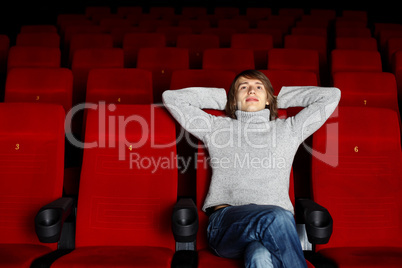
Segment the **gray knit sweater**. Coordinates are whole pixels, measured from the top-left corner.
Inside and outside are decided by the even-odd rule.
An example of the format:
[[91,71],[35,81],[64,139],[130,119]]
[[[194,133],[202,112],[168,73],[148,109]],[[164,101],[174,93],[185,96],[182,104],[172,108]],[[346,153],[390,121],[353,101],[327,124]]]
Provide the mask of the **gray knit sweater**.
[[309,136],[322,126],[338,105],[340,98],[340,90],[336,88],[324,87],[283,87],[277,97],[278,108],[283,109],[290,107],[306,107],[295,116],[270,121],[270,111],[266,109],[255,112],[236,111],[236,119],[225,117],[217,117],[206,113],[201,109],[211,109],[224,110],[227,100],[225,89],[194,87],[177,90],[168,90],[163,93],[163,102],[166,107],[183,128],[204,142],[209,152],[211,165],[213,173],[208,193],[203,206],[204,211],[210,207],[224,204],[233,205],[258,204],[279,206],[294,213],[294,209],[289,197],[289,178],[294,157],[299,145]]

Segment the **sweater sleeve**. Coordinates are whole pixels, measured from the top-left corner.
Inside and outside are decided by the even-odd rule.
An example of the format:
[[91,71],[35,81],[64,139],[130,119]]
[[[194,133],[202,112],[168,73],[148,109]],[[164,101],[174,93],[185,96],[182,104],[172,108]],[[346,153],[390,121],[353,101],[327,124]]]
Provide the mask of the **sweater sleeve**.
[[340,90],[338,88],[330,87],[283,87],[277,97],[278,104],[278,108],[283,109],[291,107],[305,107],[296,115],[286,120],[294,135],[298,136],[300,144],[301,143],[322,126],[335,110],[340,100],[341,94]]
[[227,100],[226,91],[222,88],[192,87],[176,90],[167,90],[163,92],[162,99],[165,106],[172,115],[183,128],[202,141],[205,135],[211,132],[214,119],[215,117],[203,111],[202,109],[209,109],[224,110]]

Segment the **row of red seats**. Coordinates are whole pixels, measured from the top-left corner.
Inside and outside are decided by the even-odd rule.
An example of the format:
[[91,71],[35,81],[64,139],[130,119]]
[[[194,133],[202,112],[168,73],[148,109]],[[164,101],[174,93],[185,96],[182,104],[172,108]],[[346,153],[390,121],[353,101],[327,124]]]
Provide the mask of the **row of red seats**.
[[[85,148],[82,170],[80,178],[78,202],[74,205],[73,198],[62,197],[64,145],[64,111],[60,106],[49,104],[0,103],[0,113],[1,155],[2,159],[0,201],[2,213],[0,233],[0,265],[10,267],[43,267],[43,263],[53,262],[52,267],[85,267],[89,265],[100,267],[132,266],[137,267],[180,267],[182,261],[191,259],[192,267],[209,267],[213,266],[242,267],[242,261],[216,257],[207,247],[205,230],[207,218],[201,210],[204,197],[209,184],[210,170],[201,160],[206,156],[202,146],[198,147],[197,189],[196,208],[191,207],[191,201],[186,201],[171,220],[177,198],[177,188],[176,133],[174,121],[163,108],[150,105],[117,105],[112,109],[88,110],[85,141],[93,146]],[[402,263],[401,203],[400,196],[402,190],[400,136],[397,113],[387,108],[341,106],[322,128],[314,134],[312,172],[312,189],[314,200],[328,209],[333,217],[333,231],[329,241],[319,241],[314,250],[336,263],[338,267],[359,267],[363,264],[372,267],[399,267]],[[199,218],[199,230],[195,236],[184,238],[172,235],[172,226],[190,227],[197,222],[197,213]],[[309,217],[318,220],[309,227],[325,228],[329,223],[320,216],[309,213]],[[190,243],[193,247],[179,250],[180,243]],[[163,166],[157,166],[158,159],[165,162]],[[60,233],[65,228],[76,231]],[[294,201],[292,186],[289,194]],[[325,210],[317,210],[318,214],[325,214]],[[144,127],[153,130],[143,132]],[[309,262],[309,267],[316,267]]]

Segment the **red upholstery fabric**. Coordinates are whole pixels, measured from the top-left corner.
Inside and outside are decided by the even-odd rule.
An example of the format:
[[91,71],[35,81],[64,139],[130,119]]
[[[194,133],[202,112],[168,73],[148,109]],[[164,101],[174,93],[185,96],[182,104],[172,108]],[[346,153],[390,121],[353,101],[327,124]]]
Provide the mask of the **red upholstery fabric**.
[[39,257],[48,253],[49,253],[56,248],[52,247],[47,247],[44,243],[43,245],[31,244],[0,244],[0,265],[3,267],[30,267],[32,261]]
[[85,149],[80,182],[77,216],[76,237],[76,250],[56,260],[55,267],[71,267],[72,263],[77,266],[87,266],[95,261],[98,266],[109,266],[112,262],[114,267],[126,266],[143,267],[169,267],[175,246],[170,226],[172,210],[177,198],[177,177],[175,133],[174,122],[163,108],[151,105],[136,105],[132,104],[101,107],[88,110],[85,141],[95,146]]
[[364,267],[395,267],[389,265],[397,263],[400,267],[402,263],[401,251],[402,239],[401,223],[402,219],[402,205],[400,197],[402,193],[400,131],[396,112],[390,109],[366,107],[339,107],[337,116],[329,119],[326,124],[313,135],[313,149],[317,152],[313,155],[312,172],[312,184],[314,200],[328,209],[332,215],[334,223],[332,237],[327,245],[317,245],[317,249],[324,255],[334,259],[340,267],[351,267],[355,265],[368,264]]
[[35,233],[34,218],[41,207],[61,197],[63,184],[64,152],[64,109],[59,105],[23,103],[0,103],[0,161],[1,165],[0,174],[0,211],[1,215],[0,224],[0,266],[7,264],[11,267],[17,267],[57,248],[56,244],[44,244],[40,243]]
[[318,51],[310,49],[303,49],[281,48],[273,48],[268,53],[268,70],[279,70],[302,71],[311,71],[315,73],[317,77],[317,83],[319,85],[320,77],[319,55]]
[[110,34],[102,33],[78,33],[72,35],[71,40],[69,46],[69,62],[71,63],[74,56],[74,54],[78,49],[91,48],[112,48],[113,46],[113,39],[111,35]]
[[103,101],[107,103],[126,104],[150,104],[153,102],[152,81],[152,75],[150,71],[132,68],[99,68],[97,69],[93,69],[89,72],[87,85],[86,98],[86,102],[92,103],[96,103]]
[[38,33],[19,33],[17,36],[16,41],[16,45],[19,46],[39,46],[52,47],[59,48],[60,46],[60,37],[57,33],[51,32],[40,32]]
[[361,71],[382,72],[382,65],[380,53],[377,51],[359,50],[353,49],[349,50],[345,49],[333,49],[331,52],[331,74],[342,71]]
[[173,254],[173,250],[161,247],[148,247],[134,246],[130,247],[122,246],[107,246],[99,247],[93,246],[91,247],[84,247],[76,249],[73,253],[63,256],[61,260],[54,263],[51,267],[59,268],[63,267],[67,268],[74,267],[145,267],[165,268],[170,267]]
[[89,71],[94,68],[124,68],[124,54],[122,48],[87,48],[85,49],[78,49],[75,53],[73,58],[71,70],[72,70],[74,79],[73,86],[73,105],[84,102],[85,100],[87,80]]
[[166,45],[170,47],[176,47],[177,45],[177,40],[178,36],[186,34],[192,34],[192,28],[188,26],[161,26],[156,29],[156,32],[164,34],[166,38]]
[[7,75],[5,91],[5,102],[25,102],[46,103],[50,103],[62,105],[66,113],[71,109],[72,105],[73,76],[71,70],[66,68],[13,68]]
[[162,33],[157,33],[153,32],[151,33],[126,33],[123,38],[122,46],[124,51],[124,58],[125,62],[124,66],[128,68],[133,68],[137,66],[138,53],[139,49],[143,47],[166,47],[166,36]]
[[224,48],[219,48],[217,49],[208,49],[204,51],[203,60],[203,69],[208,69],[217,70],[217,69],[233,71],[237,74],[244,70],[251,69],[255,69],[254,54],[253,49],[246,49]]
[[201,34],[189,34],[183,35],[178,36],[177,43],[176,47],[183,48],[187,48],[189,51],[190,69],[202,69],[202,64],[203,54],[206,49],[215,48],[219,48],[219,37],[215,35]]
[[232,82],[235,77],[235,73],[231,71],[219,70],[195,70],[191,69],[189,70],[173,71],[170,89],[180,89],[188,87],[207,87],[224,88],[228,92],[230,88]]
[[47,47],[23,46],[12,46],[9,51],[7,65],[8,71],[15,67],[44,67],[57,68],[61,66],[61,53],[59,48]]
[[232,34],[231,45],[232,48],[237,48],[252,49],[254,52],[255,69],[267,69],[268,55],[268,50],[273,48],[273,39],[272,35],[268,34],[258,33],[247,33],[239,34],[241,33]]
[[189,69],[189,54],[188,49],[172,47],[166,47],[164,48],[141,48],[138,55],[137,68],[142,69],[148,70],[152,72],[153,86],[154,99],[154,103],[158,103],[162,102],[161,96],[164,91],[170,87],[171,77],[173,70],[182,70]]
[[375,38],[371,37],[337,37],[335,41],[335,48],[340,49],[355,49],[370,50],[374,50],[374,51],[378,50],[377,45],[377,41]]

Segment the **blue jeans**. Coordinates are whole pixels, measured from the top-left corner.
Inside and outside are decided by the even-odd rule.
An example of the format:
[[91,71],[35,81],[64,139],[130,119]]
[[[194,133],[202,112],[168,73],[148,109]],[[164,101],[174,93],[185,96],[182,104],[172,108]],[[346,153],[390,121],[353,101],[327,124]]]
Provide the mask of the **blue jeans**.
[[277,206],[261,205],[249,204],[251,205],[233,206],[226,207],[215,212],[210,217],[207,232],[209,244],[212,250],[219,256],[229,258],[244,258],[246,267],[283,267],[290,268],[307,267],[306,263],[296,229],[293,214],[286,210]]

